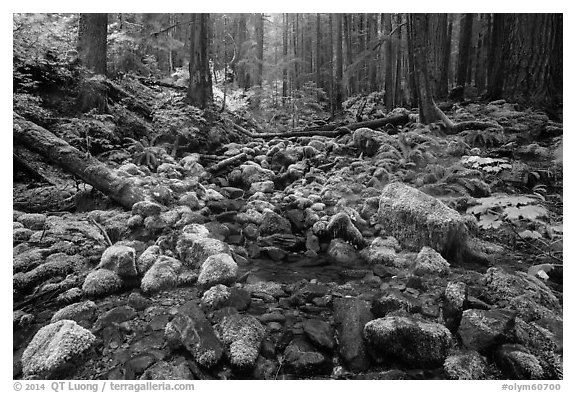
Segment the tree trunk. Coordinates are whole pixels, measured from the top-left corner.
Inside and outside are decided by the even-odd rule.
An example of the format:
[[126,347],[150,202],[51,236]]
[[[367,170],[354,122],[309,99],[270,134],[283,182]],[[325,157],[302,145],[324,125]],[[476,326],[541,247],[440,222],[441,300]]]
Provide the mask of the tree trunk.
[[447,21],[448,23],[446,39],[445,51],[443,55],[443,72],[441,75],[441,85],[447,88],[446,94],[441,95],[438,97],[446,97],[450,86],[451,64],[452,41],[453,23],[452,19],[452,15],[447,14]]
[[263,79],[263,72],[264,50],[264,19],[263,14],[259,13],[255,17],[255,25],[256,47],[256,71],[255,84],[261,87]]
[[78,40],[77,47],[79,58],[85,67],[97,74],[106,75],[107,71],[107,26],[108,14],[104,13],[82,13],[79,18],[78,35]]
[[392,34],[392,14],[388,13],[383,15],[384,27],[383,25],[384,34],[389,35],[384,44],[385,48],[385,54],[384,52],[385,60],[385,83],[384,81],[385,89],[385,103],[387,110],[392,110],[394,107],[394,96],[393,73],[392,41],[391,32]]
[[355,93],[356,91],[353,72],[350,68],[353,62],[352,47],[352,41],[351,34],[352,36],[351,15],[349,14],[343,14],[343,25],[346,54],[346,97],[349,97]]
[[476,55],[476,64],[474,80],[475,80],[475,85],[478,90],[478,94],[482,95],[484,92],[486,84],[486,47],[487,25],[487,14],[480,14],[478,26],[478,35]]
[[447,14],[430,14],[429,36],[430,38],[429,69],[433,91],[436,98],[444,98],[448,95],[447,69],[444,68],[448,42],[447,31]]
[[494,13],[492,19],[492,34],[490,48],[488,58],[488,82],[486,99],[491,100],[496,100],[502,98],[503,84],[505,77],[505,57],[508,56],[507,52],[504,48],[506,44],[506,32],[507,14]]
[[284,106],[286,102],[286,98],[288,95],[288,66],[287,68],[288,60],[288,16],[284,12],[283,17],[283,53],[282,86],[282,102]]
[[336,49],[335,59],[336,65],[335,86],[335,106],[338,111],[342,108],[343,94],[343,52],[342,54],[343,38],[342,25],[343,23],[342,18],[342,14],[336,13],[338,14],[334,14],[334,22],[336,26],[336,35],[335,39]]
[[105,194],[125,208],[130,210],[134,203],[144,200],[145,196],[144,192],[133,184],[128,179],[119,177],[106,165],[91,156],[81,152],[47,130],[33,123],[14,113],[13,118],[13,134],[14,142],[24,145],[31,150],[35,151]]
[[394,98],[392,107],[402,106],[404,102],[403,98],[402,83],[402,71],[403,55],[401,49],[403,37],[402,34],[402,14],[398,14],[397,16],[395,29],[397,29],[398,38],[395,47],[396,65],[395,88]]
[[246,43],[248,39],[248,34],[246,22],[246,14],[238,14],[235,23],[236,27],[235,32],[236,56],[235,60],[232,65],[237,83],[238,87],[246,90],[250,88],[251,85],[250,80],[250,76],[246,62],[246,54],[247,50]]
[[429,80],[428,63],[427,59],[428,47],[427,37],[429,18],[429,14],[410,14],[409,16],[412,41],[415,77],[415,82],[418,95],[418,102],[420,122],[424,124],[428,124],[442,119],[441,112],[437,107],[433,99],[432,92],[432,87]]
[[470,62],[470,54],[472,38],[472,31],[474,16],[474,14],[467,13],[469,14],[462,14],[460,28],[459,54],[458,58],[457,81],[457,85],[461,86],[465,86]]
[[322,36],[321,21],[321,17],[318,12],[316,15],[316,69],[315,67],[316,75],[316,86],[319,88],[325,88],[323,81],[322,74],[323,61],[322,52]]
[[[371,49],[374,45],[378,38],[378,25],[377,14],[372,13],[368,15],[368,32],[367,49]],[[377,55],[374,55],[369,58],[368,69],[368,85],[369,91],[377,91],[377,70],[376,65],[378,61]]]
[[209,14],[203,13],[201,14],[192,14],[190,49],[190,61],[189,65],[190,81],[187,97],[190,104],[202,109],[206,108],[213,100],[211,73],[210,72],[208,54],[209,39],[208,34],[208,27],[210,18]]

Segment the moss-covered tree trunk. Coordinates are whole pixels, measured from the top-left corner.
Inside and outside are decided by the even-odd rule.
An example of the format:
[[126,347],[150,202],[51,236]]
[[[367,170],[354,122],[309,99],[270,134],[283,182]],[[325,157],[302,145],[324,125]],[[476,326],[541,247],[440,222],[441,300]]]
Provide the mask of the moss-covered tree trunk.
[[190,104],[203,109],[213,102],[212,83],[208,55],[208,48],[209,44],[208,29],[210,18],[209,14],[204,13],[200,14],[192,14],[190,46],[190,61],[189,65],[190,81],[188,92],[188,99]]
[[84,13],[80,14],[78,30],[78,38],[77,47],[79,58],[83,65],[97,74],[106,75],[107,69],[106,63],[107,59],[107,30],[108,14],[104,13]]
[[125,208],[131,209],[134,203],[144,200],[146,196],[141,189],[133,185],[128,179],[119,177],[107,166],[95,158],[84,153],[73,147],[47,130],[33,123],[14,113],[13,118],[13,136],[14,142],[22,145],[31,150],[35,151],[105,194]]

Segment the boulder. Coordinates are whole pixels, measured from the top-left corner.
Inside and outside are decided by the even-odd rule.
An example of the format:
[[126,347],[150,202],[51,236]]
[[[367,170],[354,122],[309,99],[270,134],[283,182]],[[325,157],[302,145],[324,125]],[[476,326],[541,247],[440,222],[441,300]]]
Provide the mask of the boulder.
[[138,379],[143,380],[190,380],[195,379],[185,360],[184,360],[175,365],[172,362],[162,361],[157,362],[145,370],[141,377]]
[[339,238],[349,242],[360,249],[367,245],[361,233],[352,222],[349,215],[344,212],[341,212],[334,215],[330,220],[325,229],[325,235],[330,239],[334,239]]
[[169,345],[174,346],[184,346],[192,355],[197,363],[205,367],[213,367],[221,358],[223,351],[222,346],[216,335],[212,326],[201,309],[194,302],[190,301],[181,306],[172,320],[166,325],[165,334]]
[[330,241],[327,252],[327,254],[333,259],[336,264],[347,267],[353,267],[360,261],[360,257],[357,251],[354,246],[341,239],[334,239]]
[[413,251],[418,251],[424,246],[428,246],[436,250],[449,261],[460,262],[466,250],[466,243],[468,232],[464,220],[458,212],[448,207],[439,200],[403,183],[392,183],[385,186],[380,197],[378,214],[379,222],[388,234],[395,237],[403,247]]
[[88,274],[82,286],[82,290],[86,296],[93,297],[103,296],[119,291],[123,285],[123,281],[115,272],[105,269],[97,269]]
[[275,176],[274,172],[268,169],[263,168],[255,163],[250,164],[245,164],[240,166],[241,172],[241,182],[247,187],[251,186],[251,184],[258,182],[273,180]]
[[160,214],[162,210],[162,206],[154,202],[145,200],[147,201],[142,201],[135,203],[132,207],[132,215],[139,215],[145,218],[151,216],[156,216]]
[[230,250],[227,244],[219,240],[198,235],[186,233],[182,233],[177,243],[177,247],[176,249],[184,265],[193,269],[200,267],[209,256],[224,253],[228,254]]
[[371,311],[376,318],[383,317],[392,312],[401,310],[407,313],[415,313],[421,311],[421,303],[415,298],[396,289],[391,288],[381,295],[375,297],[372,303]]
[[217,309],[224,305],[231,295],[230,288],[222,284],[218,284],[210,288],[203,294],[202,298],[202,302],[209,307],[213,309]]
[[515,317],[514,313],[508,310],[488,310],[470,309],[463,311],[458,332],[461,338],[464,347],[481,352],[485,351],[498,344],[508,341],[512,339]]
[[533,380],[544,379],[545,376],[544,371],[538,359],[533,355],[523,346],[515,344],[504,344],[497,349],[495,355],[495,362],[507,378],[523,380]]
[[21,223],[25,228],[32,230],[43,230],[46,220],[46,215],[38,213],[24,213],[18,217],[17,222]]
[[92,322],[96,319],[97,305],[92,301],[91,300],[71,304],[61,309],[54,314],[51,320],[51,324],[57,322],[61,320],[70,320],[74,321],[84,328],[88,328]]
[[158,245],[152,245],[147,248],[138,258],[136,262],[136,267],[139,275],[143,276],[154,264],[160,255],[162,251]]
[[164,290],[175,288],[179,283],[179,277],[183,267],[181,262],[177,259],[166,256],[160,256],[152,266],[145,274],[141,282],[141,289],[146,294],[152,294]]
[[437,367],[443,364],[453,344],[453,339],[449,330],[441,324],[421,321],[413,318],[396,316],[391,316],[369,321],[364,328],[364,337],[374,350],[376,355],[385,357],[391,356],[410,366],[417,367]]
[[442,307],[442,315],[446,326],[453,332],[457,330],[461,320],[464,304],[467,299],[467,288],[465,283],[461,282],[449,282],[446,287],[444,293]]
[[461,351],[447,357],[443,366],[445,372],[450,380],[478,380],[486,378],[487,364],[485,358],[475,351]]
[[370,365],[370,359],[367,353],[363,335],[364,326],[373,318],[370,308],[370,303],[361,299],[353,298],[338,298],[334,300],[334,317],[338,334],[339,346],[338,351],[348,369],[354,372],[364,371],[368,369]]
[[368,263],[370,265],[377,265],[379,264],[389,266],[396,267],[397,256],[396,253],[400,248],[397,240],[392,237],[389,237],[385,239],[381,237],[377,237],[371,242],[370,246],[362,250],[361,254]]
[[290,221],[269,209],[265,209],[263,213],[262,221],[260,225],[260,235],[263,236],[283,233],[286,234],[291,234],[292,232]]
[[96,340],[95,336],[88,330],[80,326],[76,322],[69,320],[61,320],[43,327],[36,334],[25,350],[22,356],[23,373],[26,378],[33,377],[43,379],[55,379],[70,372],[77,361],[89,350]]
[[134,248],[123,245],[114,245],[107,248],[102,255],[100,262],[97,268],[110,270],[116,272],[120,278],[132,278],[137,276],[137,274],[135,259],[135,252]]
[[315,349],[315,348],[302,338],[294,338],[286,348],[284,352],[284,360],[287,370],[299,376],[307,376],[329,374],[332,370],[332,363],[331,359]]
[[417,255],[416,262],[413,272],[416,276],[439,275],[446,275],[450,273],[450,264],[436,251],[428,246],[424,246]]
[[232,366],[238,369],[243,370],[253,369],[259,354],[260,346],[265,335],[265,329],[259,321],[254,317],[250,315],[241,315],[236,313],[224,316],[215,328],[219,338],[226,348],[226,353]]
[[375,131],[366,127],[362,127],[355,130],[352,136],[353,145],[361,151],[364,155],[368,156],[372,156],[377,153],[379,148],[383,142],[383,138],[387,137],[387,135],[381,132]]
[[208,288],[214,285],[221,284],[228,285],[233,284],[236,280],[238,270],[238,266],[231,256],[227,254],[219,253],[208,257],[201,266],[198,278],[198,284],[203,287]]
[[332,351],[335,348],[334,331],[330,325],[330,324],[324,321],[316,319],[305,319],[303,325],[304,333],[313,344],[322,350]]

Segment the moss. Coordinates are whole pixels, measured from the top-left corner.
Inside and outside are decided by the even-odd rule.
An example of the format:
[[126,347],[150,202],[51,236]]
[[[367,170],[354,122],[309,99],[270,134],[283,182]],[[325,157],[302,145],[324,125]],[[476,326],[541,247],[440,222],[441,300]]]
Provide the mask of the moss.
[[123,286],[123,281],[116,273],[106,269],[98,269],[89,273],[84,282],[82,288],[83,292],[88,296],[94,296],[94,297],[107,295],[118,291]]
[[141,288],[144,293],[148,294],[155,293],[162,290],[176,287],[178,283],[178,278],[182,268],[182,263],[176,259],[162,255],[145,274],[141,282]]
[[71,304],[61,309],[54,314],[51,320],[51,324],[61,320],[72,320],[79,323],[84,319],[94,319],[96,314],[97,308],[96,304],[92,301],[89,300],[87,301]]
[[116,244],[107,248],[102,255],[98,268],[111,270],[117,273],[121,277],[127,277],[125,278],[135,277],[137,274],[135,262],[135,252],[134,248],[123,245]]
[[447,275],[450,271],[450,264],[437,252],[433,249],[425,245],[420,251],[416,259],[416,264],[414,268],[414,274],[422,276],[423,275],[430,275],[434,274],[439,275]]
[[29,272],[23,273],[18,273],[13,276],[13,281],[14,289],[22,291],[26,291],[32,288],[38,284],[50,278],[58,276],[65,276],[73,272],[83,262],[83,258],[80,256],[71,256],[61,253],[53,254],[48,257],[45,263],[41,264]]
[[466,247],[466,240],[468,235],[466,226],[460,214],[454,210],[449,208],[438,200],[416,189],[401,183],[391,183],[384,188],[381,195],[378,213],[380,222],[386,232],[394,237],[405,247],[416,252],[424,246],[428,246],[438,251],[448,260],[460,262]]
[[258,357],[260,346],[265,334],[265,329],[255,317],[248,315],[233,314],[223,318],[216,327],[216,331],[220,340],[226,347],[230,362],[233,366],[242,369],[253,368]]
[[208,288],[214,285],[221,284],[231,284],[235,282],[238,271],[238,266],[231,256],[223,253],[219,253],[208,257],[201,266],[200,273],[198,277],[198,284],[203,287]]
[[22,355],[23,372],[26,377],[32,376],[44,379],[51,379],[67,371],[70,365],[79,358],[92,346],[95,341],[95,336],[89,331],[79,326],[76,322],[69,320],[62,320],[46,326],[38,331]]
[[475,380],[484,379],[486,376],[486,371],[487,365],[485,360],[477,351],[466,351],[447,357],[444,363],[444,369],[449,379],[456,380]]
[[332,217],[325,230],[326,235],[331,239],[340,238],[351,243],[357,247],[361,248],[366,246],[366,242],[361,233],[354,225],[348,215],[341,211]]
[[205,237],[201,235],[187,233],[183,233],[178,240],[176,249],[180,258],[185,265],[193,269],[201,266],[208,257],[217,254],[230,252],[228,245],[219,240]]
[[137,270],[140,275],[144,275],[154,264],[160,255],[161,251],[159,245],[152,245],[147,248],[140,256],[136,262],[136,266]]

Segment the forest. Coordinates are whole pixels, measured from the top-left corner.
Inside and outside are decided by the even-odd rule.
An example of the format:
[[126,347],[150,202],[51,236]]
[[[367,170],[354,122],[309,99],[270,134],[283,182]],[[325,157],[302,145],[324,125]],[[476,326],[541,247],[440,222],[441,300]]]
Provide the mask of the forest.
[[132,380],[309,380],[563,380],[563,14],[445,13],[249,13],[149,14],[131,13],[13,14],[13,379]]

